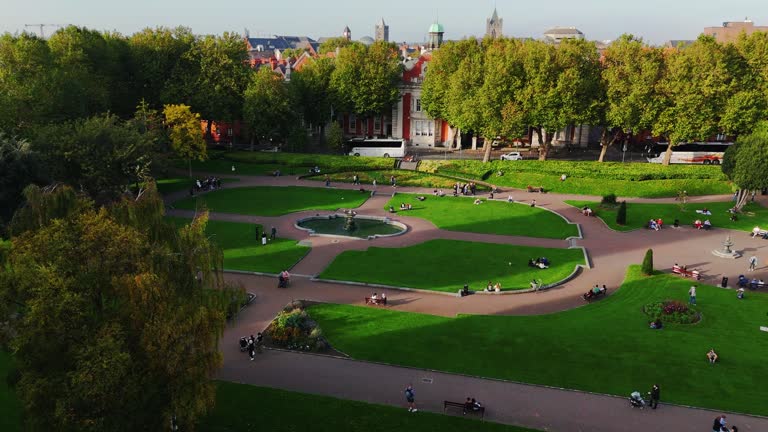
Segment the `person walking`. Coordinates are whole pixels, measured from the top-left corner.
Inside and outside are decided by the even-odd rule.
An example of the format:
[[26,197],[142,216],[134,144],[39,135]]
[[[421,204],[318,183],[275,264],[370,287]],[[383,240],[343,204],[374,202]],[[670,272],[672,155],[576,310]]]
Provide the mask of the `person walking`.
[[255,357],[255,340],[253,336],[252,334],[248,340],[248,350],[249,356],[251,361],[253,361]]
[[654,384],[650,392],[650,406],[653,410],[657,408],[660,397],[660,388],[658,384]]
[[359,185],[359,178],[357,174],[353,175],[353,185]]
[[408,404],[408,411],[411,412],[416,412],[418,411],[415,406],[415,392],[411,384],[409,384],[406,388],[404,393],[405,393],[406,400]]
[[727,432],[726,421],[726,417],[725,415],[721,415],[717,417],[714,420],[712,428],[713,432],[721,432],[725,430]]
[[276,227],[272,226],[271,229],[271,233],[270,240],[275,240],[276,238],[277,231]]
[[262,353],[263,341],[263,336],[261,332],[258,332],[256,337],[255,340],[255,351],[261,354]]
[[750,257],[748,261],[749,263],[748,271],[753,271],[756,269],[757,261],[757,257],[754,255]]
[[692,305],[696,305],[696,285],[693,285],[689,290],[689,303]]
[[376,179],[373,179],[372,182],[373,189],[375,190],[377,185]]
[[394,175],[390,177],[390,182],[392,187],[396,187],[396,178]]

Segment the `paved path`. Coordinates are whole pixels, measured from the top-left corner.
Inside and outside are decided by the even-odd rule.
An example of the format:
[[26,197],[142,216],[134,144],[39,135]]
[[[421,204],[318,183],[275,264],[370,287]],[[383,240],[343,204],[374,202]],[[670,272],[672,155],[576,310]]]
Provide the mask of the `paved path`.
[[[288,290],[278,290],[275,278],[228,273],[226,279],[238,282],[257,295],[255,302],[239,315],[235,324],[226,330],[222,339],[224,366],[220,375],[222,379],[386,404],[401,405],[402,385],[412,381],[417,387],[418,400],[423,408],[440,412],[443,398],[462,400],[469,393],[488,404],[488,419],[552,431],[643,431],[660,429],[684,431],[705,430],[718,413],[690,408],[666,406],[656,411],[631,410],[624,399],[597,395],[334,358],[269,350],[255,362],[250,362],[236,349],[239,336],[261,332],[284,305],[295,298],[336,303],[359,304],[372,289],[365,286],[314,282],[307,277],[295,277]],[[597,200],[601,198],[556,194],[532,194],[515,190],[498,195],[505,199],[509,193],[517,200],[536,199],[538,205],[549,209],[580,225],[584,238],[572,241],[476,234],[440,230],[428,221],[399,214],[393,218],[409,226],[409,232],[402,236],[367,241],[313,237],[293,226],[295,220],[306,214],[326,214],[332,212],[306,212],[277,217],[264,217],[211,213],[211,219],[257,223],[277,227],[279,236],[311,242],[312,251],[291,270],[294,274],[317,275],[342,251],[370,247],[403,247],[436,238],[467,240],[550,247],[582,246],[588,250],[592,267],[571,282],[543,292],[502,296],[478,295],[461,298],[423,292],[387,291],[388,303],[392,309],[449,316],[461,313],[517,315],[529,315],[554,312],[583,306],[579,296],[595,283],[618,287],[623,280],[627,265],[640,263],[647,248],[653,248],[656,269],[669,270],[676,262],[701,271],[706,283],[718,284],[723,274],[733,279],[747,269],[746,259],[728,260],[716,258],[710,253],[730,234],[741,252],[766,257],[767,241],[752,238],[746,233],[723,230],[699,231],[685,227],[652,232],[645,230],[622,233],[611,231],[598,218],[584,217],[579,211],[563,202],[570,199]],[[322,187],[319,182],[286,177],[241,177],[241,182],[223,184],[227,188],[262,185]],[[379,186],[377,195],[356,210],[359,214],[391,216],[382,209],[394,190],[389,186]],[[749,431],[768,431],[768,419],[730,415],[731,423]],[[397,193],[431,194],[432,188],[398,188]],[[692,197],[691,202],[727,201],[731,196]],[[675,202],[671,199],[634,199],[629,202]],[[768,277],[768,268],[762,267],[749,276]],[[190,216],[191,212],[169,209],[171,215]],[[185,195],[181,192],[165,199],[168,204]],[[338,188],[357,189],[349,184],[335,184]],[[434,379],[430,385],[422,382],[424,377]]]

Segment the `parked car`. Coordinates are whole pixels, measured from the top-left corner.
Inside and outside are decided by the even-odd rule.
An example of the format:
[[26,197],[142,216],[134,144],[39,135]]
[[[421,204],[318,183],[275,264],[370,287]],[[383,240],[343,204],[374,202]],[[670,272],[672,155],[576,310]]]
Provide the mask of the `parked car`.
[[501,155],[500,159],[503,160],[509,160],[513,161],[517,160],[521,160],[524,158],[523,157],[520,152],[510,152],[505,154]]

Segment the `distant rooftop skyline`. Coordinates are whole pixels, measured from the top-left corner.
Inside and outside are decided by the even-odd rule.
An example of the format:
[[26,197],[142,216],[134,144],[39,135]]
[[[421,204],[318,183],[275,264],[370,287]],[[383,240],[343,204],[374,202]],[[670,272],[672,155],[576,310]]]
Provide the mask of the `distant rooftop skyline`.
[[[554,27],[577,27],[590,40],[612,40],[623,33],[631,33],[657,45],[670,40],[695,39],[706,27],[719,26],[725,21],[740,21],[747,17],[758,25],[768,25],[768,11],[763,0],[734,0],[727,2],[708,0],[646,0],[642,2],[609,0],[555,0],[523,3],[510,0],[481,0],[473,2],[453,0],[391,0],[379,3],[343,0],[273,2],[269,0],[220,0],[214,3],[197,0],[138,0],[118,2],[111,0],[43,0],[32,1],[10,0],[0,15],[0,32],[20,32],[25,30],[25,24],[73,24],[99,30],[113,30],[128,35],[147,27],[183,25],[190,28],[197,34],[218,34],[229,31],[241,34],[247,28],[252,36],[281,35],[305,35],[313,38],[341,36],[344,26],[350,27],[354,41],[366,36],[375,37],[375,24],[383,18],[389,27],[390,40],[396,42],[425,42],[429,26],[437,20],[445,27],[445,39],[459,39],[469,36],[484,36],[486,28],[486,19],[490,17],[495,6],[504,22],[504,36],[541,38],[545,31]],[[51,34],[56,27],[45,27],[46,34]],[[39,27],[29,27],[27,31],[38,32]]]

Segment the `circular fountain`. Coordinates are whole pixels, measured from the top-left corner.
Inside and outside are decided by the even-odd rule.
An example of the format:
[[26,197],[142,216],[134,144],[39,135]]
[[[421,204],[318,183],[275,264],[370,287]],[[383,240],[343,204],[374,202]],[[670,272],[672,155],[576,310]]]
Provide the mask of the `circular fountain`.
[[348,210],[341,214],[334,214],[323,216],[318,215],[301,219],[295,223],[296,228],[308,231],[311,236],[343,237],[361,239],[370,239],[400,235],[407,231],[407,225],[382,217],[357,215],[353,210]]

